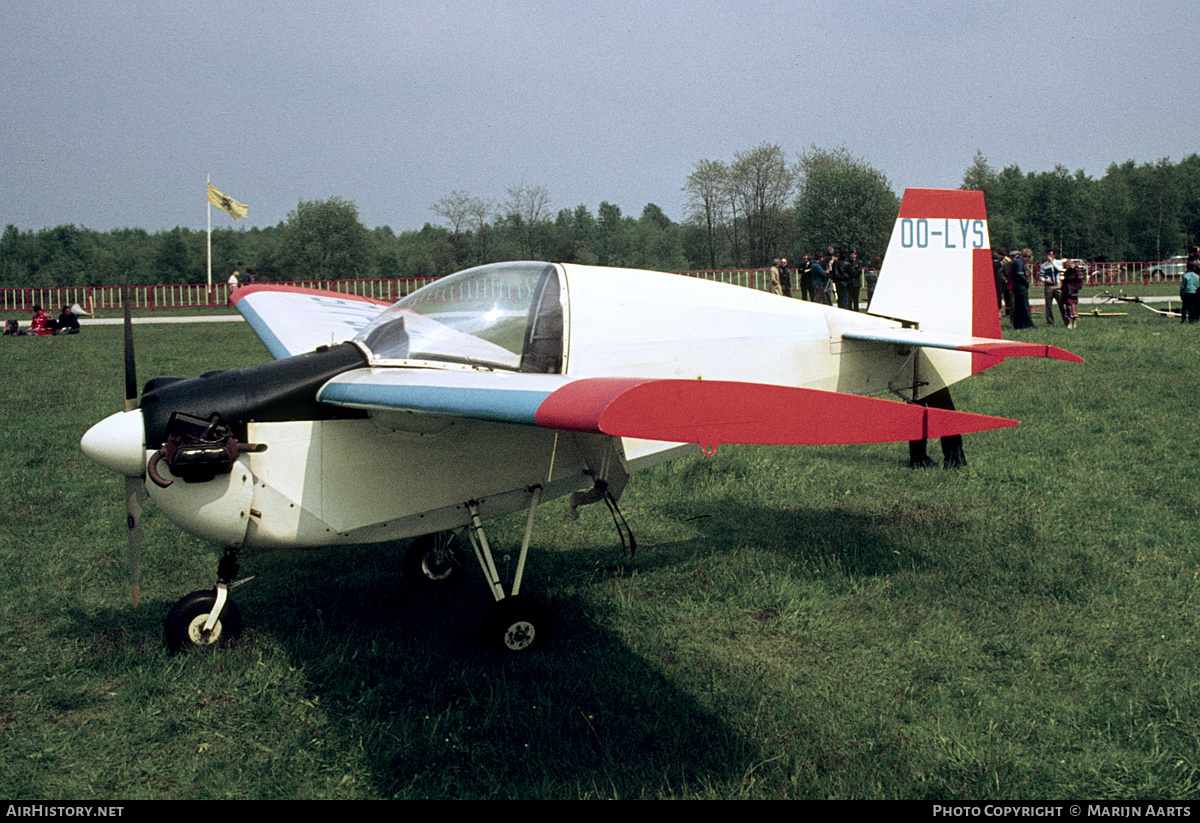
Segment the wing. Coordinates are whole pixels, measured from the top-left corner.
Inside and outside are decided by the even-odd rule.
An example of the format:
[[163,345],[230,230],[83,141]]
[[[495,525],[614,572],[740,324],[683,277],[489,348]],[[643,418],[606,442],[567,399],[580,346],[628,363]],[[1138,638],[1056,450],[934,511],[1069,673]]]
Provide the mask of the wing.
[[747,382],[609,377],[576,379],[555,375],[392,368],[356,370],[333,378],[317,394],[320,402],[372,410],[390,410],[539,426],[545,428],[678,443],[697,443],[710,452],[722,443],[801,445],[895,442],[968,433],[1016,425],[1017,421],[834,392]]
[[240,288],[233,293],[232,301],[276,359],[311,351],[320,346],[342,342],[355,336],[389,304],[384,302],[358,296],[304,288],[269,285],[255,285]]

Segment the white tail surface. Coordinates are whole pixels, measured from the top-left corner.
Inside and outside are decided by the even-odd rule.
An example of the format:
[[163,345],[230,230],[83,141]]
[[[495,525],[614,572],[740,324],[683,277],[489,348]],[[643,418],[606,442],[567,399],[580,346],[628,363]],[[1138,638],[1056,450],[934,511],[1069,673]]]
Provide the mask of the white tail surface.
[[[1001,335],[984,195],[979,191],[907,189],[903,199],[870,308],[870,313],[913,324],[923,332],[998,339]],[[917,393],[922,396],[997,364],[1003,358],[955,352],[922,351],[919,367],[926,385]]]
[[870,309],[870,313],[917,324],[921,330],[990,338],[1001,338],[984,197],[980,191],[907,189],[892,234]]

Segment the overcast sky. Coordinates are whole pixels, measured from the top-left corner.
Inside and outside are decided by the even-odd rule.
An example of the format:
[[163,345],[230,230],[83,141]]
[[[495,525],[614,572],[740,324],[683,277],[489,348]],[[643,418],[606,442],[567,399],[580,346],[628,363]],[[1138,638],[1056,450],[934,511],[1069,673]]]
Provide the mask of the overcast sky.
[[[339,3],[203,0],[8,0],[0,33],[4,101],[0,224],[32,229],[71,223],[96,230],[206,226],[205,174],[221,190],[250,207],[242,226],[277,225],[301,201],[337,197],[357,203],[364,224],[404,231],[441,220],[428,207],[456,189],[500,204],[516,185],[545,186],[553,210],[610,201],[635,218],[652,201],[676,221],[684,220],[685,180],[700,160],[724,160],[765,142],[782,145],[791,161],[809,147],[844,148],[885,174],[898,194],[906,187],[957,187],[979,149],[993,167],[1049,172],[1057,163],[1099,178],[1111,162],[1177,160],[1200,150],[1200,29],[1194,0],[1062,2],[1058,0],[863,0],[576,2],[569,0],[345,0]],[[213,210],[213,227],[234,225],[228,215]]]

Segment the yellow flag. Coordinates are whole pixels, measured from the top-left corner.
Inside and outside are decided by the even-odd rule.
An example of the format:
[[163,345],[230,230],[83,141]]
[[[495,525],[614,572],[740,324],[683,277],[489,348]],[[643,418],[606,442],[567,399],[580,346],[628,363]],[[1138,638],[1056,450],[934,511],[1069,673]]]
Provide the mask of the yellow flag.
[[210,184],[208,184],[208,202],[227,213],[236,220],[247,215],[247,206],[236,201],[218,190]]

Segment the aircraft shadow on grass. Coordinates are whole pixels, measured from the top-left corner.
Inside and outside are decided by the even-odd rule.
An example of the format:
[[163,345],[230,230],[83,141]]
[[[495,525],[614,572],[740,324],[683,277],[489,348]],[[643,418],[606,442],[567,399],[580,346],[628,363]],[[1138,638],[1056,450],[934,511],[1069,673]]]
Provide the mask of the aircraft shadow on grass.
[[[226,656],[231,667],[251,663],[238,649],[276,643],[310,684],[306,690],[341,734],[349,756],[365,758],[374,792],[382,796],[487,797],[576,796],[589,793],[628,796],[735,783],[759,760],[751,743],[636,654],[597,617],[596,607],[577,594],[554,597],[556,642],[540,656],[514,656],[483,648],[477,640],[482,580],[469,578],[447,588],[421,591],[408,584],[376,546],[347,548],[333,553],[341,562],[298,564],[284,555],[255,566],[260,575],[240,593],[246,616],[254,623],[230,648],[192,651],[184,665],[213,653]],[[75,611],[64,633],[73,642],[94,648],[83,665],[111,671],[114,657],[133,654],[160,633],[169,602],[146,599],[136,611],[124,606],[91,614]],[[83,697],[66,691],[57,700],[71,708]],[[214,699],[222,688],[220,673],[210,681]],[[616,561],[620,552],[609,550],[602,556]]]

